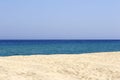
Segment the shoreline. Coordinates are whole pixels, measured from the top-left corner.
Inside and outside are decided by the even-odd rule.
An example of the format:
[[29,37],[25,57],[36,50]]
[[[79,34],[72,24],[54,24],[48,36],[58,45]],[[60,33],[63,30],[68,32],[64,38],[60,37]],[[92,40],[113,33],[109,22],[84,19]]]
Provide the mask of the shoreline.
[[120,78],[120,52],[100,52],[100,53],[74,54],[62,54],[44,55],[38,55],[18,56],[14,56],[0,57],[0,79],[3,80],[97,80],[119,80]]
[[17,54],[13,55],[1,56],[0,57],[12,57],[17,56],[15,57],[19,56],[17,57],[22,56],[45,56],[58,55],[78,55],[91,54],[98,54],[105,53],[103,54],[108,53],[119,53],[120,51],[109,51],[107,52],[94,52],[82,53],[67,53],[69,54],[65,53],[53,54],[32,54],[24,55],[26,54],[20,55],[21,54],[15,55]]
[[106,54],[111,53],[120,53],[120,51],[114,51],[108,52],[110,51],[106,52],[95,52],[83,53],[75,53],[65,54],[67,53],[63,54],[65,53],[55,54],[37,54],[25,55],[12,55],[4,56],[0,56],[1,57],[15,57],[24,56],[22,57],[26,56],[28,57],[31,56],[50,56],[63,55],[85,55],[89,54],[87,55],[92,54],[102,54],[100,53],[104,54],[108,53]]

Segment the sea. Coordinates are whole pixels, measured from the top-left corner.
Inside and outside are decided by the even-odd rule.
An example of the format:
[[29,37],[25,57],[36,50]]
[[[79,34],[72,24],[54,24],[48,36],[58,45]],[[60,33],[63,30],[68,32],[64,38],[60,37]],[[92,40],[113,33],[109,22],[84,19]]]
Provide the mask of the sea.
[[111,52],[120,51],[120,40],[0,40],[0,56],[5,56],[22,55],[42,55],[59,54],[83,54],[87,53],[102,52]]

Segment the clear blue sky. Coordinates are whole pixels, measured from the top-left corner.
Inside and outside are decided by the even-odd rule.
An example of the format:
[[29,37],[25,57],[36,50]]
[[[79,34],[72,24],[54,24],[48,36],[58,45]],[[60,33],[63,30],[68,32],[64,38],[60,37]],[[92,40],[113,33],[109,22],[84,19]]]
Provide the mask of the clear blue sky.
[[0,39],[120,39],[120,0],[0,0]]

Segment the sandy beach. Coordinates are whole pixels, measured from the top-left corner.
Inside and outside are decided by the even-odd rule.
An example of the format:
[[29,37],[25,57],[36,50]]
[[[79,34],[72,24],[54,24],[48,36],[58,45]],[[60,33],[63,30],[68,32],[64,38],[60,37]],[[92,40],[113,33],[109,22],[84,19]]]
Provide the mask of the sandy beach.
[[0,57],[0,80],[120,80],[120,52],[103,52],[105,53],[101,53],[83,54],[72,54],[68,55],[66,54],[60,55],[62,54],[52,55],[40,55],[22,56],[16,56],[4,57]]

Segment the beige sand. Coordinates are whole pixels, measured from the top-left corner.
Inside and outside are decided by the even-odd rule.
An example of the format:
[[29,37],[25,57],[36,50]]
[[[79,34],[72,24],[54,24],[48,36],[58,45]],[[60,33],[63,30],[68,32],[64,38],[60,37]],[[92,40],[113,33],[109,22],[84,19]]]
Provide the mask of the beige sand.
[[0,57],[0,80],[120,80],[120,52],[111,52],[109,53],[102,53],[88,54],[84,54],[66,55],[42,55],[24,56],[20,56],[4,57]]

